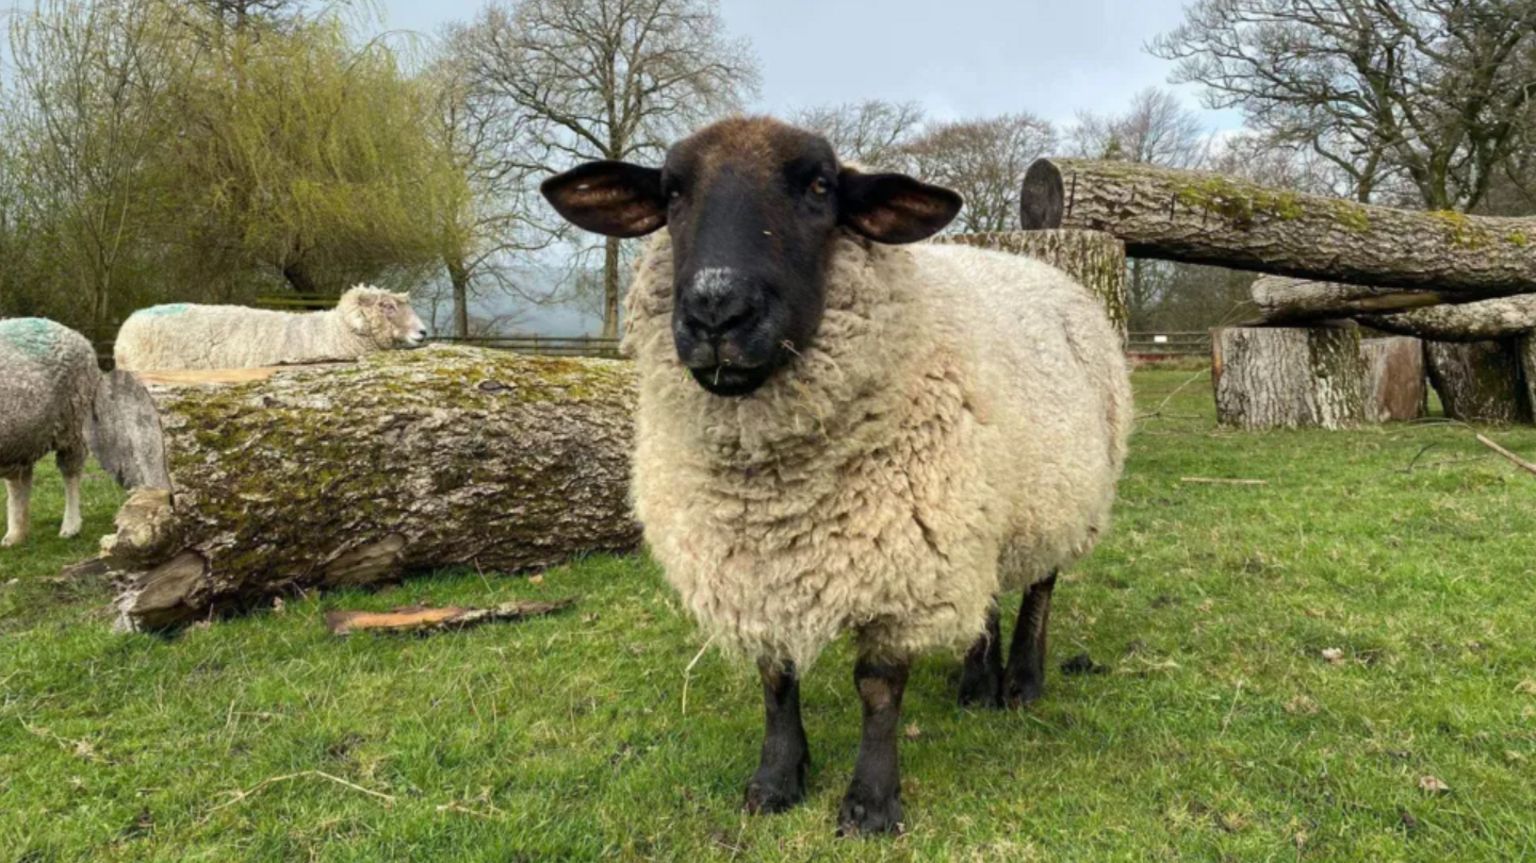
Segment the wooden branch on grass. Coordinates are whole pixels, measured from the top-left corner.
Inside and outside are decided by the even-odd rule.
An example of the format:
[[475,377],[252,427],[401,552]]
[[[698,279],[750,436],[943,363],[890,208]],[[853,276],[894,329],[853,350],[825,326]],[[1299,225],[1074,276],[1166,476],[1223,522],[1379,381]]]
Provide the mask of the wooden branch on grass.
[[1536,465],[1526,460],[1483,435],[1478,433],[1477,440],[1485,446],[1527,472],[1536,475]]
[[326,625],[334,635],[345,635],[364,630],[420,633],[443,630],[464,628],[490,622],[523,620],[531,617],[549,615],[571,607],[576,601],[568,598],[549,602],[509,602],[489,608],[475,608],[453,607],[433,608],[417,606],[397,608],[389,612],[380,613],[361,611],[332,611],[325,615]]

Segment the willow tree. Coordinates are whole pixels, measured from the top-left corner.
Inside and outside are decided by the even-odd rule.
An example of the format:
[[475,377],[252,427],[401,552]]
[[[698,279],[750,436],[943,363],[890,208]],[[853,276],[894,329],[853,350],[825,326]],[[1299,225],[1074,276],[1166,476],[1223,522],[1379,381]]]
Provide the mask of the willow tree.
[[18,10],[10,22],[10,44],[17,91],[7,109],[6,131],[15,178],[10,184],[14,222],[26,222],[35,248],[48,247],[46,264],[34,275],[70,307],[66,315],[47,309],[82,329],[100,331],[123,305],[119,297],[128,274],[143,263],[154,198],[143,167],[158,158],[172,134],[168,95],[173,82],[187,71],[188,55],[176,45],[174,9],[160,0],[120,0],[108,4],[72,0],[40,0],[29,9]]
[[[492,2],[465,32],[466,62],[483,93],[507,103],[514,118],[512,142],[503,155],[505,170],[548,175],[592,159],[655,161],[669,142],[703,122],[739,106],[741,95],[755,90],[758,72],[747,44],[726,37],[716,0],[517,0],[511,3]],[[604,245],[603,290],[603,335],[617,335],[621,261],[619,240],[608,238]]]
[[187,272],[212,267],[210,275],[231,284],[281,281],[300,293],[334,294],[352,282],[421,271],[436,264],[438,212],[452,200],[462,179],[428,130],[433,105],[430,89],[404,71],[400,58],[381,40],[354,47],[347,26],[335,15],[296,20],[278,29],[251,20],[242,28],[221,31],[193,73],[178,84],[176,105],[185,127],[163,168],[176,174],[162,179],[179,212],[167,241],[179,245]]

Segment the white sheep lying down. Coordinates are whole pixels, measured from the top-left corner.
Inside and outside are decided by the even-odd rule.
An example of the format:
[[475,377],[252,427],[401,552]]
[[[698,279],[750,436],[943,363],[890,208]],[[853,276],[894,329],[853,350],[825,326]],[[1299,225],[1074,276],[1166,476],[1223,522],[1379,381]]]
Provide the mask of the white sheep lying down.
[[424,325],[410,305],[408,295],[393,293],[361,284],[345,293],[334,310],[296,313],[218,305],[170,304],[140,310],[127,319],[118,333],[115,348],[116,367],[125,370],[197,370],[247,368],[353,359],[375,351],[419,346],[427,336]]
[[[1128,375],[1118,336],[1096,299],[1063,273],[1037,261],[961,246],[910,245],[944,228],[962,207],[958,194],[897,174],[871,174],[840,164],[826,140],[767,118],[736,118],[713,125],[672,146],[661,169],[616,162],[589,163],[546,181],[542,190],[563,217],[594,232],[629,238],[667,229],[651,240],[626,299],[626,347],[637,359],[640,383],[632,493],[648,544],[687,606],[717,643],[757,660],[763,680],[767,721],[761,761],[745,792],[749,811],[778,812],[804,799],[809,752],[799,710],[798,678],[830,641],[851,630],[860,648],[854,677],[864,709],[864,737],[838,820],[841,832],[868,833],[902,829],[896,724],[911,658],[925,651],[968,649],[960,694],[967,705],[1020,706],[1041,694],[1049,602],[1057,571],[1086,554],[1106,529],[1133,414]],[[1003,666],[996,596],[1006,589],[1027,587],[1007,667]]]
[[93,400],[101,377],[94,348],[81,334],[52,321],[34,318],[0,320],[0,477],[5,480],[7,492],[7,529],[0,546],[10,547],[24,541],[29,531],[29,507],[34,464],[52,451],[65,481],[66,498],[61,537],[75,537],[81,529],[80,481],[88,457],[87,430]]

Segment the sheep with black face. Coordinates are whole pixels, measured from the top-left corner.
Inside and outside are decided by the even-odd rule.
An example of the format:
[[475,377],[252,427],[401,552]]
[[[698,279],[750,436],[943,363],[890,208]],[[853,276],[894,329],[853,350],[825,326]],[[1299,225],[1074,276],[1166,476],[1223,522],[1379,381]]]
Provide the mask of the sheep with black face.
[[[746,787],[751,811],[778,812],[802,800],[809,755],[799,711],[798,675],[843,631],[854,632],[860,653],[853,674],[864,708],[863,743],[838,822],[843,832],[894,832],[902,822],[896,732],[909,663],[921,651],[968,648],[960,697],[970,704],[1020,705],[1041,695],[1049,599],[1056,572],[1087,552],[1106,528],[1132,415],[1128,379],[1117,336],[1096,301],[1066,275],[1041,263],[986,250],[915,243],[946,227],[962,206],[956,194],[898,174],[867,174],[841,164],[825,139],[768,119],[738,117],[712,126],[673,146],[660,170],[610,161],[585,165],[545,182],[544,193],[561,214],[581,228],[629,238],[655,232],[626,299],[626,346],[636,356],[641,382],[632,496],[649,545],[694,615],[720,642],[757,661],[765,688],[767,727],[760,766]],[[1026,588],[1009,662],[1003,665],[995,597],[1011,588]]]

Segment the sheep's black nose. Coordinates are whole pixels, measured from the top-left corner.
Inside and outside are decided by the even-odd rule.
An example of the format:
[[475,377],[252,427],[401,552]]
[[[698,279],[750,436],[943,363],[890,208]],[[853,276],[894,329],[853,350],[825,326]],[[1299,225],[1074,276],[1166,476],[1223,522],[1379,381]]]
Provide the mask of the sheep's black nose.
[[689,281],[680,295],[675,334],[680,358],[690,368],[708,368],[722,362],[738,365],[752,364],[742,349],[742,342],[748,340],[761,321],[762,313],[755,288],[750,281],[728,269],[703,269]]

